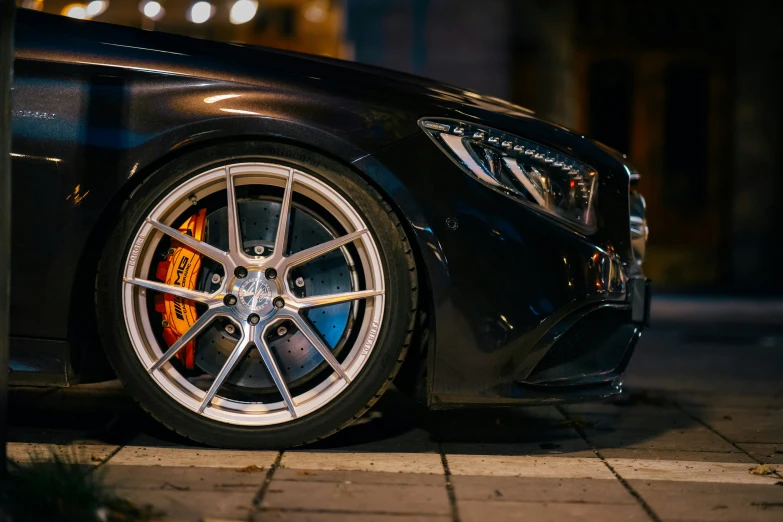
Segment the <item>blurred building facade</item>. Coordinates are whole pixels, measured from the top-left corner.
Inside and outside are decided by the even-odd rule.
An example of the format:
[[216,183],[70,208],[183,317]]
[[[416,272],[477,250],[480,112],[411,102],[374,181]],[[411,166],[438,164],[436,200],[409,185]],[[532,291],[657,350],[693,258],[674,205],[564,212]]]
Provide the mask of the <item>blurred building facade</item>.
[[[539,116],[576,129],[627,153],[642,174],[640,189],[647,199],[651,232],[646,268],[659,288],[674,290],[705,290],[754,294],[783,294],[783,228],[776,221],[783,211],[783,76],[776,72],[783,60],[783,3],[778,0],[746,0],[739,2],[689,0],[243,0],[258,10],[247,23],[232,23],[230,13],[237,0],[210,0],[210,19],[194,24],[191,13],[198,0],[158,0],[166,15],[154,20],[142,13],[149,0],[111,0],[96,20],[219,40],[243,42],[350,59],[422,75],[510,100],[534,110]],[[82,4],[63,0],[18,0],[22,4],[60,14]]]
[[[345,17],[341,2],[330,0],[206,0],[101,0],[95,2],[88,0],[17,0],[18,5],[54,13],[78,17],[92,5],[103,4],[99,15],[85,17],[98,21],[186,35],[201,38],[266,46],[328,56],[339,57],[345,54],[343,37]],[[249,19],[240,23],[232,23],[232,10],[236,4],[244,2]],[[200,3],[206,4],[198,13],[207,19],[198,23],[193,22],[193,7]]]
[[357,60],[413,72],[505,98],[536,111],[539,116],[574,128],[628,154],[643,176],[639,188],[647,199],[651,233],[646,268],[658,288],[780,295],[783,291],[783,230],[776,220],[783,212],[783,102],[783,76],[776,72],[783,61],[783,3],[776,0],[750,0],[739,2],[689,0],[347,0],[348,39],[352,41]]

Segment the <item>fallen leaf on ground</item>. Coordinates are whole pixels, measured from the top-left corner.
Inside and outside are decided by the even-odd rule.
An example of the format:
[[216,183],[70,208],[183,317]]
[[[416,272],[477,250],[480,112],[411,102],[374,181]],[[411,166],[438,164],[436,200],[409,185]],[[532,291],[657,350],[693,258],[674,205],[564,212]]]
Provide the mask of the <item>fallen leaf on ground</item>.
[[306,471],[299,471],[298,470],[297,475],[304,476],[309,476],[314,475],[313,473]]
[[768,475],[773,474],[776,470],[775,468],[766,464],[763,464],[749,469],[750,474],[759,475]]
[[255,465],[249,465],[249,466],[238,468],[235,470],[236,472],[247,473],[252,473],[259,472],[263,470],[263,468]]
[[160,488],[161,490],[170,489],[178,491],[189,491],[191,487],[185,486],[179,486],[172,484],[168,482],[164,482],[161,486]]
[[93,455],[92,455],[90,459],[93,462],[103,462],[103,459],[97,456]]

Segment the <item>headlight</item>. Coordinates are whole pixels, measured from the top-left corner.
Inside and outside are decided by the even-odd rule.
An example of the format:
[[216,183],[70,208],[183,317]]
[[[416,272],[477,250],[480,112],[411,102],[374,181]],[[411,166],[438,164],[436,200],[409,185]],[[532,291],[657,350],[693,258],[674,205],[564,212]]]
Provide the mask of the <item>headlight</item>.
[[419,120],[419,124],[425,131],[467,174],[491,188],[527,205],[574,225],[588,232],[595,230],[593,204],[597,187],[597,174],[594,169],[570,157],[528,140],[493,129],[443,118]]

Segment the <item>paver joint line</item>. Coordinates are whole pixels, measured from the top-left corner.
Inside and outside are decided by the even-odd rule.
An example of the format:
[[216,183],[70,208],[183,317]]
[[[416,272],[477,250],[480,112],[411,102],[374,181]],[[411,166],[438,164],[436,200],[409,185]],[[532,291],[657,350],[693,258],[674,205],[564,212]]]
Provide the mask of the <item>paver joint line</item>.
[[447,494],[448,495],[452,518],[452,522],[460,522],[459,512],[454,487],[451,478],[452,477],[446,456],[443,451],[441,443],[438,444],[438,445],[445,478]]
[[370,515],[379,516],[398,517],[401,519],[404,517],[420,517],[424,516],[430,518],[441,518],[442,515],[422,515],[421,513],[413,512],[367,511],[359,511],[340,509],[336,509],[322,508],[318,509],[289,507],[284,508],[276,507],[261,507],[257,512],[270,513],[306,513],[319,514],[342,515]]
[[[762,461],[738,445],[738,443],[731,440],[705,421],[684,408],[676,401],[672,401],[675,406],[682,412],[697,422],[701,424],[716,435],[725,441],[760,465],[769,464]],[[775,469],[772,474],[778,478],[783,479],[783,475],[779,470]]]
[[136,431],[131,433],[124,436],[122,441],[115,450],[114,450],[101,462],[94,467],[93,472],[106,464],[123,449],[127,446],[130,442],[140,432]]
[[103,466],[108,463],[108,461],[112,458],[123,449],[126,445],[127,444],[123,444],[119,446],[114,450],[104,459],[102,461],[92,468],[92,472]]
[[260,511],[262,502],[272,480],[275,472],[280,465],[284,452],[285,451],[280,451],[277,456],[273,464],[272,464],[267,472],[265,479],[259,490],[254,497],[252,503],[252,508],[249,514],[249,518],[251,521],[253,512]]
[[655,512],[652,508],[636,490],[623,478],[605,458],[594,444],[588,438],[582,427],[578,425],[574,419],[572,419],[566,410],[560,406],[557,406],[557,409],[566,420],[572,422],[573,428],[588,445],[595,454],[604,464],[634,499],[638,502],[641,507],[654,522],[662,522],[662,520]]

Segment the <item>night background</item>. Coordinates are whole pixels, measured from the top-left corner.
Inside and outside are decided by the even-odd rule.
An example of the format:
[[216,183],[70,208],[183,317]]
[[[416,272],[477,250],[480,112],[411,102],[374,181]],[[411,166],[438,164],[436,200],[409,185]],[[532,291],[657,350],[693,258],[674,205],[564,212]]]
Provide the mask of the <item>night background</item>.
[[[783,7],[780,2],[759,0],[726,3],[699,0],[657,1],[599,0],[595,1],[451,0],[266,0],[247,2],[252,19],[243,24],[232,24],[230,2],[213,2],[212,9],[196,11],[196,24],[191,0],[167,0],[154,9],[134,1],[92,2],[93,6],[59,0],[26,0],[19,5],[81,17],[104,8],[95,20],[218,40],[241,42],[348,59],[421,75],[508,100],[534,110],[539,117],[573,128],[627,154],[642,175],[639,190],[647,199],[650,233],[645,270],[659,291],[778,296],[783,294],[783,232],[777,220],[782,210],[783,177],[781,151],[783,112],[780,66],[783,50],[780,24]],[[142,14],[146,7],[155,19]]]
[[141,410],[119,381],[57,388],[15,387],[9,392],[8,455],[22,463],[30,459],[32,448],[75,457],[82,469],[99,470],[108,485],[135,505],[149,504],[187,520],[325,520],[447,520],[455,522],[520,520],[617,520],[674,521],[783,520],[783,231],[783,3],[779,0],[710,1],[704,0],[209,0],[113,0],[109,1],[15,0],[18,7],[213,40],[259,45],[356,61],[427,77],[507,100],[535,111],[536,116],[576,130],[626,154],[642,176],[636,188],[646,199],[650,234],[643,271],[653,282],[651,325],[644,333],[623,378],[623,393],[602,402],[549,404],[534,407],[429,411],[393,387],[360,420],[334,436],[292,450],[247,452],[206,448],[166,429]]

